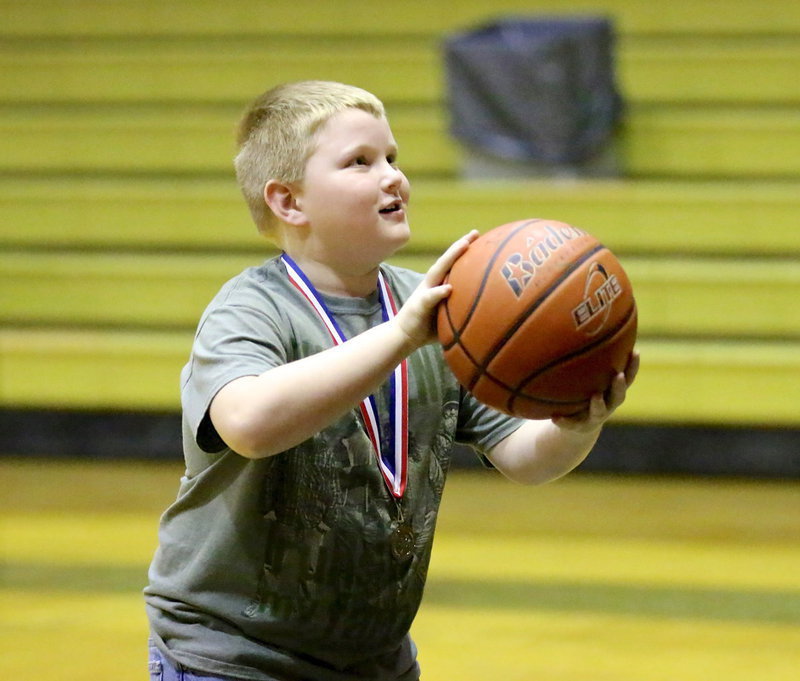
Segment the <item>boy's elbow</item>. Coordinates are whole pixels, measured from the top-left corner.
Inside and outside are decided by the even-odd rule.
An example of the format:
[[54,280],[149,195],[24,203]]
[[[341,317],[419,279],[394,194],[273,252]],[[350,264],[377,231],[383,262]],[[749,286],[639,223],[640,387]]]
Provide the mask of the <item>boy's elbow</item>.
[[537,486],[545,484],[561,476],[561,473],[544,470],[537,466],[511,466],[499,464],[493,462],[497,470],[507,479],[516,484],[526,486]]
[[231,391],[227,385],[212,401],[209,411],[209,416],[215,430],[227,447],[244,457],[253,459],[262,458],[277,453],[273,448],[274,438],[271,437],[259,412],[253,409],[249,399],[240,399],[235,388]]
[[278,453],[270,446],[272,441],[263,434],[263,424],[260,428],[253,420],[243,416],[229,416],[220,423],[214,423],[215,429],[227,447],[246,458],[255,459],[263,458]]

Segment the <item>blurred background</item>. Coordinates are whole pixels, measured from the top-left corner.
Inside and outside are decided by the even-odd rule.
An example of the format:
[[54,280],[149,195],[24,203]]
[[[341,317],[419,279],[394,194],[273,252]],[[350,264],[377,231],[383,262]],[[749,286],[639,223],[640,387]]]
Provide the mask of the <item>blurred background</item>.
[[389,6],[356,0],[277,2],[186,0],[0,0],[0,677],[62,680],[83,678],[87,668],[129,679],[146,678],[146,627],[140,593],[155,543],[158,516],[174,496],[181,471],[178,378],[203,307],[225,280],[274,253],[254,228],[233,178],[234,129],[242,108],[257,94],[283,81],[310,78],[342,80],[371,90],[384,101],[412,187],[412,241],[395,261],[421,270],[463,232],[534,216],[565,221],[589,230],[616,253],[631,277],[639,306],[642,368],[635,387],[587,462],[572,477],[540,489],[520,489],[476,468],[471,454],[459,450],[447,489],[426,599],[415,629],[426,679],[794,679],[800,666],[800,34],[800,5],[774,0],[678,0],[662,5],[630,0],[410,1]]

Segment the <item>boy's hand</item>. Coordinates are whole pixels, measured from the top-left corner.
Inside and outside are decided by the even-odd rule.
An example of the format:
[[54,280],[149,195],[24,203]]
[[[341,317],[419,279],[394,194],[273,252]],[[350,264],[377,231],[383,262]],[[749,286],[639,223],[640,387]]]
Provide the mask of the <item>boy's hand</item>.
[[478,230],[473,230],[456,241],[442,254],[430,268],[421,283],[399,311],[396,320],[399,327],[407,337],[415,349],[434,341],[436,337],[435,311],[439,303],[451,293],[452,285],[441,283],[457,259],[466,251],[468,247],[479,235]]
[[630,357],[625,371],[618,374],[605,394],[599,393],[592,397],[588,409],[578,415],[566,417],[555,417],[551,420],[562,429],[580,432],[589,432],[599,429],[620,405],[624,402],[627,390],[633,383],[639,368],[639,352],[633,351]]

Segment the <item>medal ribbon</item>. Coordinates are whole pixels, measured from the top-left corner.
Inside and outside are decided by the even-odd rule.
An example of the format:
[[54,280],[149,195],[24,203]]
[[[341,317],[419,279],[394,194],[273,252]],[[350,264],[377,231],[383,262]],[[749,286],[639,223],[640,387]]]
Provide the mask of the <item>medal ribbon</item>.
[[[408,383],[407,362],[405,358],[395,369],[389,379],[389,427],[387,452],[382,451],[376,398],[373,394],[368,396],[360,403],[360,410],[367,434],[373,446],[384,481],[394,497],[401,498],[405,491],[407,476],[408,442]],[[317,290],[301,269],[286,253],[282,253],[281,258],[290,281],[307,300],[323,322],[335,345],[343,344],[347,339]],[[383,274],[378,272],[378,290],[383,321],[390,321],[397,313],[397,307]]]

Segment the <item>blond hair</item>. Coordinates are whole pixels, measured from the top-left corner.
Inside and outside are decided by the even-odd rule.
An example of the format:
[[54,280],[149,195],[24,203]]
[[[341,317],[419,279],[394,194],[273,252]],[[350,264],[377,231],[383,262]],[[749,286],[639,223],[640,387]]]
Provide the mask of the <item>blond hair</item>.
[[262,94],[251,103],[242,116],[237,131],[237,142],[239,151],[234,160],[237,180],[258,229],[267,236],[275,236],[276,218],[265,202],[263,189],[270,178],[288,184],[302,181],[307,160],[314,150],[315,134],[324,123],[334,115],[350,108],[360,109],[380,118],[385,118],[385,111],[380,99],[363,89],[333,81],[301,81],[280,85]]

